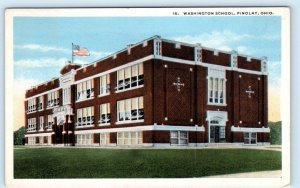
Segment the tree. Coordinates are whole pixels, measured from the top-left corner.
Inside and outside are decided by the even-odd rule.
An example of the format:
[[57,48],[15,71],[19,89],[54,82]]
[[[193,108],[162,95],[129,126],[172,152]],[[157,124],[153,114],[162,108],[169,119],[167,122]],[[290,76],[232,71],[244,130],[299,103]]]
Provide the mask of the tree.
[[16,131],[14,131],[14,145],[22,145],[23,143],[23,141],[25,133],[25,127],[22,127],[20,128]]
[[281,121],[277,122],[269,122],[270,134],[270,144],[275,145],[281,145],[282,141],[282,132]]

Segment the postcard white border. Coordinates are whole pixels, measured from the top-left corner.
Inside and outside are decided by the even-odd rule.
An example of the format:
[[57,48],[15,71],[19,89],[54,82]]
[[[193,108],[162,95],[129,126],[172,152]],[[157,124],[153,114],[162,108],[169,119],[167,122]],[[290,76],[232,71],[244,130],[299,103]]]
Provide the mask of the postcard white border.
[[112,16],[172,16],[173,11],[206,11],[209,9],[203,8],[158,8],[154,11],[150,8],[109,8],[100,10],[95,8],[85,9],[18,9],[7,9],[5,13],[5,175],[6,185],[14,187],[40,187],[42,184],[44,188],[53,186],[58,187],[90,187],[99,187],[99,185],[107,187],[125,186],[132,187],[197,187],[205,185],[205,187],[228,187],[229,184],[232,187],[246,186],[257,187],[283,187],[290,184],[290,10],[286,7],[252,7],[248,8],[213,8],[213,10],[222,12],[227,11],[272,11],[277,16],[281,16],[282,20],[282,49],[281,53],[282,57],[282,82],[281,109],[283,133],[282,148],[282,178],[216,178],[212,179],[208,178],[161,179],[55,179],[55,181],[52,179],[28,179],[24,180],[20,179],[13,179],[13,122],[10,117],[13,117],[13,34],[13,16],[32,16],[41,17],[45,16],[52,17],[50,16],[83,17]]

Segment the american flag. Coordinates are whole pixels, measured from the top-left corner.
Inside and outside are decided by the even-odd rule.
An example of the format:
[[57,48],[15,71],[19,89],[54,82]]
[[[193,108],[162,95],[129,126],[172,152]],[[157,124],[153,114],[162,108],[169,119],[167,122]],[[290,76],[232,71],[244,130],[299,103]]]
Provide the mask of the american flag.
[[90,54],[88,50],[86,49],[88,48],[81,47],[78,45],[73,45],[73,51],[72,55],[75,56],[89,56]]

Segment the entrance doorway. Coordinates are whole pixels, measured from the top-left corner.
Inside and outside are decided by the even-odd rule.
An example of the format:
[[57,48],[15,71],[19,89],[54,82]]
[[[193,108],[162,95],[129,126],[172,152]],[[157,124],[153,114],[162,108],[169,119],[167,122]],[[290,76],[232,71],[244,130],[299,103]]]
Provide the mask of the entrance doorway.
[[219,143],[226,142],[225,137],[225,126],[214,125],[210,125],[210,143]]
[[207,111],[207,115],[208,133],[208,143],[221,143],[226,142],[226,123],[228,120],[226,111]]

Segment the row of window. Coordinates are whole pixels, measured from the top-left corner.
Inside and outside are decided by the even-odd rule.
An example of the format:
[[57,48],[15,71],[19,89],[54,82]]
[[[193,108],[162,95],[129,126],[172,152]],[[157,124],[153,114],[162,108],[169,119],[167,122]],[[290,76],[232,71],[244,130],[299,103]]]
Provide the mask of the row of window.
[[[118,132],[117,135],[117,145],[136,145],[141,144],[143,143],[142,132],[140,131],[133,131],[131,132]],[[76,134],[77,145],[92,145],[94,140],[94,134],[78,134],[77,136]],[[99,141],[100,145],[105,145],[110,144],[110,133],[100,133],[100,139]]]
[[[131,66],[117,71],[117,84],[115,88],[118,91],[126,89],[133,88],[138,86],[142,86],[144,84],[144,80],[143,63],[139,63],[141,64]],[[77,90],[76,101],[79,101],[92,98],[94,97],[94,83],[93,79],[91,79],[77,84],[76,86]],[[110,76],[111,75],[108,74],[101,76],[99,78],[99,91],[98,95],[100,95],[100,96],[109,94],[111,89],[110,84]]]
[[44,136],[46,137],[42,136],[38,136],[40,137],[28,137],[28,145],[43,144],[51,144],[51,136]]
[[[124,100],[121,100],[117,102],[117,122],[132,122],[145,119],[144,118],[143,101],[143,97],[137,97],[133,98]],[[85,108],[77,109],[77,121],[76,126],[79,127],[83,127],[90,126],[94,125],[94,108],[92,107],[87,107]],[[101,125],[109,125],[111,121],[111,116],[110,105],[109,103],[105,103],[98,106],[99,110],[99,119],[98,124]]]
[[[32,118],[28,119],[27,131],[29,132],[30,131],[36,131],[38,129],[39,131],[43,131],[44,129],[44,116],[39,116],[38,127],[37,126],[37,122],[36,118]],[[52,129],[52,125],[54,120],[53,119],[53,115],[51,114],[46,116],[47,118],[46,130],[50,130]]]
[[[27,106],[26,111],[27,113],[34,112],[37,110],[41,110],[45,107],[44,106],[43,96],[39,96],[36,102],[36,98],[30,99],[27,101],[26,106]],[[59,105],[59,91],[57,90],[58,91],[54,91],[47,94],[46,108],[50,108]]]
[[[120,145],[135,145],[142,144],[143,142],[143,135],[141,131],[133,131],[129,132],[118,132],[117,135],[117,144]],[[173,145],[187,145],[188,143],[188,132],[186,131],[170,131],[170,144]],[[76,137],[78,146],[79,145],[92,145],[93,143],[94,138],[94,134],[78,134]],[[38,137],[28,137],[28,143],[29,145],[40,144],[51,144],[51,136],[40,136]],[[257,142],[257,133],[253,132],[245,132],[244,135],[244,144],[256,144]],[[110,144],[110,133],[100,133],[100,145],[105,145]]]

